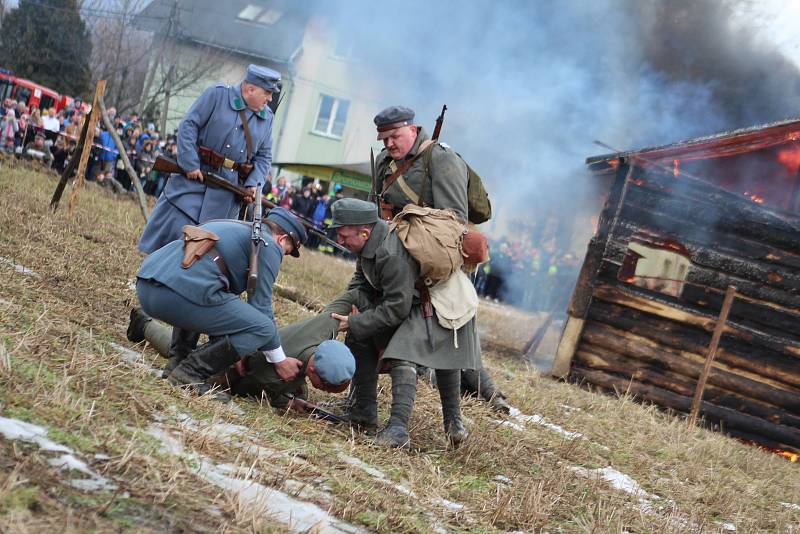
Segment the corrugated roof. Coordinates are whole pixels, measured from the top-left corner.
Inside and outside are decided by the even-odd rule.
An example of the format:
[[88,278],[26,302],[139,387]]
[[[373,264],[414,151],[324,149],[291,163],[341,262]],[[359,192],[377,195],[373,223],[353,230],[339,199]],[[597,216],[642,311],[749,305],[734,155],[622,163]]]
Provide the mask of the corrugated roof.
[[[178,38],[256,58],[264,59],[278,63],[289,63],[300,50],[309,15],[307,5],[289,0],[230,0],[223,2],[212,0],[177,0],[177,23],[173,32]],[[134,25],[143,30],[155,32],[166,32],[174,0],[154,0],[134,18]]]

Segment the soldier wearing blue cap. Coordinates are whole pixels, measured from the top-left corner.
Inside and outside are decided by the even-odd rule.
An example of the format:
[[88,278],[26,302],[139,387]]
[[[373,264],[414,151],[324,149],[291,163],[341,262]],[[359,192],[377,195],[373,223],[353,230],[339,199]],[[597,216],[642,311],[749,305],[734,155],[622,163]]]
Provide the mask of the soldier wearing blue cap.
[[426,321],[420,305],[420,293],[416,286],[419,275],[419,265],[410,255],[385,221],[379,220],[377,207],[372,203],[355,199],[342,199],[332,205],[332,227],[337,229],[337,242],[358,255],[355,273],[347,289],[357,292],[359,301],[367,305],[358,306],[358,313],[333,313],[332,318],[339,320],[339,330],[347,333],[346,343],[356,357],[356,369],[353,381],[355,400],[350,412],[350,421],[367,429],[377,426],[377,387],[379,363],[389,368],[392,384],[392,402],[390,418],[378,435],[377,442],[390,447],[406,447],[410,441],[408,427],[415,399],[417,378],[416,366],[420,365],[435,369],[441,399],[445,433],[452,444],[457,447],[468,436],[461,419],[460,404],[460,369],[479,369],[480,356],[474,318],[456,332],[457,341],[454,345],[454,331],[443,328],[437,320]]
[[252,228],[249,224],[229,220],[211,221],[199,227],[184,226],[184,240],[174,240],[146,258],[137,274],[137,293],[144,312],[187,332],[208,334],[212,340],[188,355],[171,353],[168,379],[175,385],[202,383],[212,375],[234,363],[242,356],[258,350],[274,367],[283,380],[294,380],[303,364],[299,360],[286,357],[281,345],[272,309],[272,287],[285,254],[299,255],[299,248],[307,239],[305,228],[293,215],[281,208],[275,208],[265,217],[262,235],[263,244],[258,257],[258,285],[253,296],[245,303],[238,296],[246,290]]
[[207,186],[202,180],[202,170],[211,171],[237,185],[241,184],[254,196],[256,186],[263,185],[270,171],[272,156],[272,132],[273,114],[268,105],[277,89],[281,74],[265,67],[250,65],[242,82],[235,86],[219,84],[205,90],[189,109],[178,129],[177,141],[178,151],[177,160],[185,175],[172,174],[140,238],[139,249],[148,254],[180,237],[182,225],[197,225],[213,219],[235,219],[238,215],[239,204],[234,194],[226,190]]

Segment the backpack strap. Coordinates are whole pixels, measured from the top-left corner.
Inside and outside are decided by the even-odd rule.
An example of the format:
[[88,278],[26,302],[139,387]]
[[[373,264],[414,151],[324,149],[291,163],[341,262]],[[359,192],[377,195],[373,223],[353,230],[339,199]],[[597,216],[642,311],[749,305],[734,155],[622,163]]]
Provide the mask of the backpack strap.
[[[417,159],[427,152],[431,152],[427,149],[434,143],[430,140],[426,140],[421,143],[417,154],[403,164],[399,167],[397,167],[393,159],[389,167],[393,169],[393,171],[389,178],[384,181],[381,194],[385,193],[388,188],[400,178],[402,178],[402,174],[408,170]],[[401,189],[405,190],[401,185]]]

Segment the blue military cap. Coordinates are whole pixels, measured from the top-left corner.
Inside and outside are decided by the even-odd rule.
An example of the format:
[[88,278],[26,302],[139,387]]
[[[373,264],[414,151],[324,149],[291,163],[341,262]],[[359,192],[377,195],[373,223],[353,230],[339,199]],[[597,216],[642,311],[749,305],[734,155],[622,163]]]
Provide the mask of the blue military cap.
[[394,129],[404,126],[413,124],[415,113],[412,109],[401,106],[391,106],[379,112],[375,117],[374,121],[377,127],[378,135],[377,139],[381,140],[389,136]]
[[322,380],[327,384],[334,386],[342,384],[352,379],[355,371],[355,359],[349,348],[344,343],[334,340],[326,340],[319,344],[313,357],[315,370]]
[[278,72],[269,68],[253,64],[248,66],[244,81],[252,84],[271,92],[277,92],[280,90],[278,83],[281,79],[281,74]]
[[285,209],[280,207],[275,207],[267,214],[266,219],[275,223],[290,236],[294,244],[294,248],[290,254],[294,257],[299,257],[299,250],[302,244],[306,243],[307,237],[307,233],[305,228],[301,223],[298,218]]
[[332,221],[328,228],[337,228],[343,226],[355,226],[372,224],[378,221],[378,215],[377,206],[370,202],[353,198],[343,198],[331,204],[332,217]]

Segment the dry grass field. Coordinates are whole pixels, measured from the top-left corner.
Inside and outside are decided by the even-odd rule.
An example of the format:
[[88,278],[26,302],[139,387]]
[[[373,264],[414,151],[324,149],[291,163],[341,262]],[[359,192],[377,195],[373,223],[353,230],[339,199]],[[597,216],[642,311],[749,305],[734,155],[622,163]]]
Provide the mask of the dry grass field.
[[[800,465],[702,428],[689,429],[683,420],[624,396],[610,397],[537,375],[510,351],[485,350],[484,360],[519,413],[502,417],[472,398],[463,402],[471,437],[463,448],[447,451],[442,435],[437,392],[421,382],[411,430],[414,447],[408,451],[390,451],[374,446],[368,438],[339,426],[274,411],[256,400],[240,399],[227,406],[170,387],[152,371],[165,363],[150,348],[130,345],[124,336],[130,306],[136,301],[131,282],[142,258],[134,247],[143,222],[134,201],[113,197],[91,184],[84,187],[74,214],[67,214],[65,197],[56,215],[46,209],[55,184],[54,177],[5,163],[0,170],[0,532],[489,532],[617,532],[640,533],[727,532],[800,532]],[[281,324],[309,315],[309,309],[335,295],[348,280],[353,264],[312,252],[297,260],[287,258],[279,281],[309,306],[276,296],[275,311]],[[519,349],[534,327],[518,313],[493,305],[481,310],[483,336],[490,344]],[[388,383],[382,378],[381,418],[388,417]],[[334,396],[316,393],[315,401],[330,401]]]

